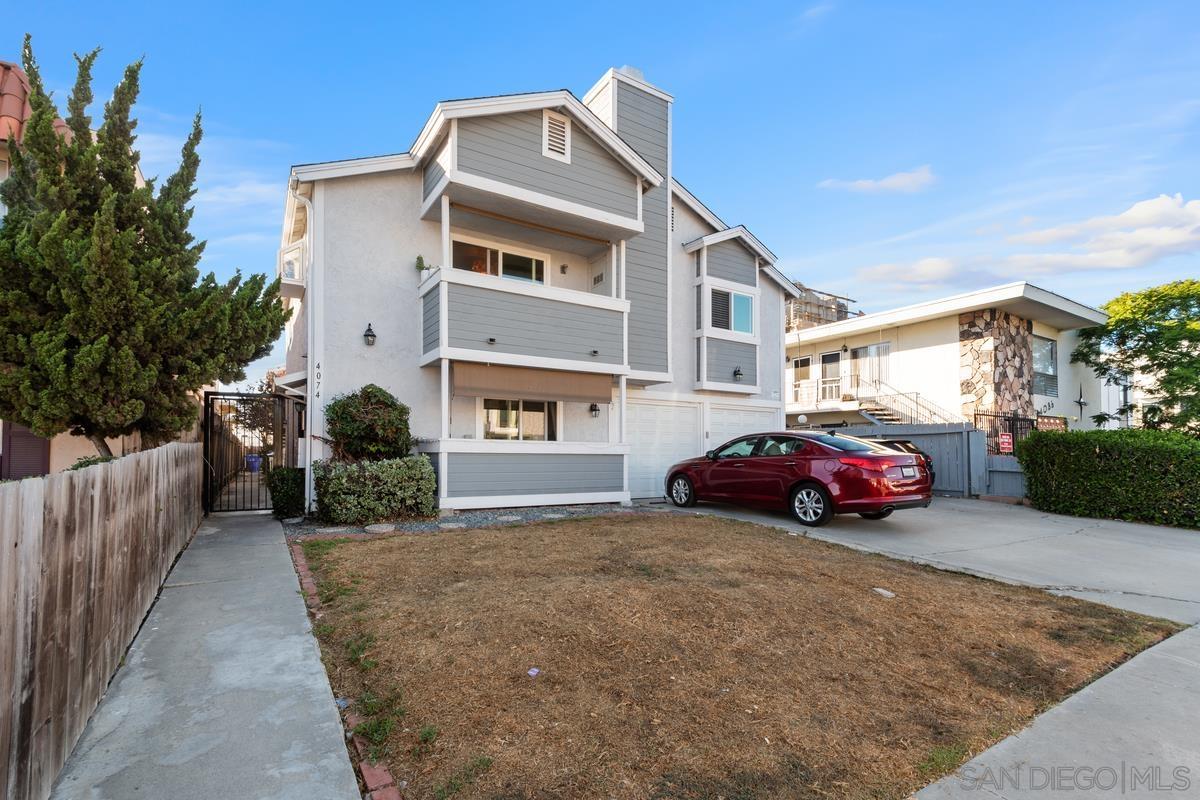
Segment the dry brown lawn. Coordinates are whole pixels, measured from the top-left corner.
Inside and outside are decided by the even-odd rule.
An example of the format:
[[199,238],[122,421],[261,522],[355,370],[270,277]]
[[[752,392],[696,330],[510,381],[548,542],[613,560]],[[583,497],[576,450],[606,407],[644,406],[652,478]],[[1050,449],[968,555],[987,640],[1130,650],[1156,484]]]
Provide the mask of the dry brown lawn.
[[[410,798],[901,798],[1029,721],[1032,716],[1124,659],[1176,630],[1173,625],[1101,606],[877,557],[744,523],[716,518],[657,514],[593,518],[500,529],[396,537],[347,543],[309,542],[305,546],[326,606],[315,627],[336,692],[357,699],[367,736]],[[873,586],[893,591],[894,600],[876,594]]]

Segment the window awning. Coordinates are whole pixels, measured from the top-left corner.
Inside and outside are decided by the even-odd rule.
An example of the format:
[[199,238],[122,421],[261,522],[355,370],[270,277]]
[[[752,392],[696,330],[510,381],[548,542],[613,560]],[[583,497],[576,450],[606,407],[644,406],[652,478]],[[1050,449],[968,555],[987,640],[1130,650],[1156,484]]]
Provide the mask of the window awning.
[[606,403],[612,403],[612,379],[610,375],[561,371],[461,362],[455,362],[452,372],[454,395],[503,399],[519,399]]

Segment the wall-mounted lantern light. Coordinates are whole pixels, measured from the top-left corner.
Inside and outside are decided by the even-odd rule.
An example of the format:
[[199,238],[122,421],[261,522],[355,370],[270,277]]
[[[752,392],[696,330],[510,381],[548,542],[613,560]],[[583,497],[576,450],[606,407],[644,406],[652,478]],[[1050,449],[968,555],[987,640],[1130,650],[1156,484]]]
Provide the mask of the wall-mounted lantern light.
[[594,402],[590,404],[589,409],[592,417],[599,417],[600,411],[598,404]]
[[743,372],[740,366],[736,366],[733,371],[733,377],[736,382],[741,382],[743,378]]
[[564,263],[560,265],[560,270],[561,274],[566,275],[568,271],[568,265]]
[[847,353],[849,350],[848,346],[845,344],[843,344],[842,351],[843,353]]
[[598,356],[601,352],[597,349],[593,349],[592,351],[591,349],[591,355],[594,357]]
[[497,341],[495,337],[488,337],[487,342],[490,345],[495,345]]
[[369,323],[363,334],[363,339],[367,346],[374,346],[376,342],[377,336],[370,323]]

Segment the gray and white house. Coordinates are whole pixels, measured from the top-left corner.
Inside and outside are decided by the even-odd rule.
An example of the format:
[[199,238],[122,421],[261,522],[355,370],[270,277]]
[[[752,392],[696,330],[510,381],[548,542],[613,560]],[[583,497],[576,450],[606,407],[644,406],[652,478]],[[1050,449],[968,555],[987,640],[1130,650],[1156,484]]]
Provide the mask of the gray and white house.
[[295,311],[288,325],[285,373],[276,384],[308,400],[306,465],[325,456],[323,407],[335,396],[375,382],[412,407],[412,430],[436,465],[442,508],[617,502],[661,494],[666,467],[740,434],[784,427],[784,302],[798,291],[774,266],[775,256],[743,226],[729,227],[672,177],[672,97],[626,68],[608,71],[582,99],[565,90],[441,102],[435,108],[407,153],[296,166],[290,176],[279,262],[286,303]]

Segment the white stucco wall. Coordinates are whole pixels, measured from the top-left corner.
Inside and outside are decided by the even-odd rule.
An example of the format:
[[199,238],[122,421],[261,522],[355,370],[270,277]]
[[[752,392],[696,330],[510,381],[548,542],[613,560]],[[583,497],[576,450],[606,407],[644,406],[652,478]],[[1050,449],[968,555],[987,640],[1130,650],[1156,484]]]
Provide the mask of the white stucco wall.
[[[947,317],[816,343],[804,343],[788,348],[789,357],[808,356],[812,358],[811,378],[819,377],[821,353],[840,352],[844,346],[850,349],[885,342],[889,343],[890,353],[886,383],[903,392],[917,392],[928,401],[957,414],[961,407],[960,397],[959,352],[957,317]],[[841,374],[850,375],[850,352],[843,352],[841,358]]]
[[[413,264],[420,254],[431,264],[440,260],[440,225],[418,219],[422,185],[418,174],[386,173],[321,181],[316,190],[315,215],[319,218],[317,250],[318,290],[321,296],[323,325],[310,358],[321,371],[320,387],[310,386],[315,407],[322,413],[313,415],[313,433],[323,436],[323,409],[333,397],[374,381],[411,408],[411,427],[415,437],[435,438],[440,434],[439,367],[416,368],[421,352],[421,305],[416,293],[420,276]],[[377,345],[368,348],[362,335],[369,322],[377,335]],[[318,458],[326,455],[324,445],[314,441]]]
[[[1053,397],[1037,394],[1033,396],[1035,409],[1041,414],[1066,417],[1070,428],[1082,430],[1097,427],[1089,417],[1105,411],[1104,388],[1102,380],[1096,377],[1093,371],[1084,364],[1071,364],[1071,354],[1078,345],[1078,335],[1076,331],[1060,331],[1036,320],[1033,324],[1033,335],[1057,340],[1058,386],[1058,397]],[[1082,386],[1083,398],[1087,405],[1082,408],[1076,403]]]

